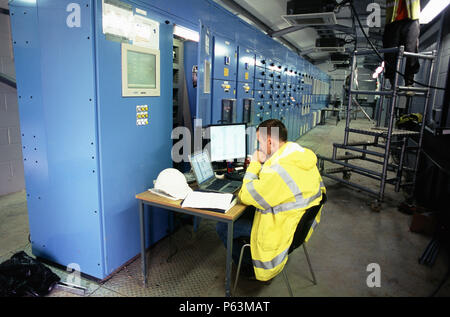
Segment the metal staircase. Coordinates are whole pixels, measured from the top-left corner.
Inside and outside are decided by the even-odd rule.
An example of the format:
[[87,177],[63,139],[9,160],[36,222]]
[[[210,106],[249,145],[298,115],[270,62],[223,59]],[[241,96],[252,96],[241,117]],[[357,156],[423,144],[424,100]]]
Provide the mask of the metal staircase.
[[[386,90],[384,77],[382,80],[381,89],[377,91],[354,90],[354,75],[357,64],[357,57],[377,53],[372,50],[357,50],[353,52],[352,63],[352,70],[346,110],[346,123],[344,139],[344,143],[334,143],[331,159],[318,154],[318,163],[320,172],[324,176],[368,193],[376,197],[377,204],[383,201],[386,184],[394,185],[396,193],[403,187],[408,186],[413,192],[416,179],[426,120],[426,116],[429,105],[431,92],[431,81],[437,51],[418,53],[404,52],[404,46],[379,50],[380,53],[397,53],[396,70],[392,88]],[[409,98],[424,98],[424,106],[422,110],[422,121],[417,132],[395,128],[395,113],[400,95]],[[371,121],[366,128],[355,128],[350,126],[351,120],[351,113],[355,98],[353,96],[359,94],[380,96],[378,109],[375,120]],[[430,73],[427,87],[399,86],[399,80],[400,74],[405,58],[413,56],[425,61],[421,67],[430,67]],[[352,172],[377,180],[379,184],[379,188],[370,188],[349,180]],[[353,142],[349,141],[351,134],[366,135],[372,140]],[[405,156],[412,152],[414,159],[413,166],[405,166]],[[410,182],[404,182],[402,176],[406,169],[413,175]],[[400,154],[397,162],[388,162],[393,150]],[[373,162],[377,168],[360,167],[360,161]],[[385,99],[389,99],[386,105],[385,119],[382,126],[382,119],[383,107]],[[325,169],[324,165],[325,161],[338,165]],[[342,177],[337,176],[342,172]]]

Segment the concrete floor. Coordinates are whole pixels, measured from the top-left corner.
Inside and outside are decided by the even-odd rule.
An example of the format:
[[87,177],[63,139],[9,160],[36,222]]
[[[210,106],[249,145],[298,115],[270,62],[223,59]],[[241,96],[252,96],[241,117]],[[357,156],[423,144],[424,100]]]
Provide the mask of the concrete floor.
[[[443,251],[439,254],[433,267],[419,265],[418,260],[430,240],[427,236],[409,232],[411,217],[397,211],[397,205],[404,199],[403,194],[394,192],[393,186],[387,185],[386,198],[380,213],[372,212],[369,205],[373,199],[366,194],[344,186],[324,177],[329,199],[323,210],[322,221],[307,245],[308,250],[318,283],[313,285],[303,249],[299,248],[290,255],[286,270],[295,296],[427,296],[433,292],[447,271],[448,257]],[[81,277],[81,285],[87,288],[87,296],[97,297],[102,296],[124,297],[137,296],[224,296],[225,250],[215,232],[215,223],[203,220],[195,234],[191,224],[185,224],[172,235],[155,244],[149,251],[149,286],[145,290],[141,285],[140,256],[105,281],[100,284]],[[0,197],[0,263],[10,258],[15,252],[23,250],[31,256],[31,247],[28,241],[28,221],[25,191]],[[329,118],[326,125],[318,126],[299,139],[298,143],[322,155],[331,156],[332,142],[342,142],[345,124],[342,120],[336,127],[334,118]],[[277,297],[289,295],[281,274],[268,285],[240,278],[236,296],[250,296]],[[380,266],[380,287],[368,287],[366,281],[371,272],[366,269],[371,262]],[[354,174],[351,180],[377,189],[376,181]],[[61,268],[49,267],[65,281],[71,278],[69,274]],[[450,286],[448,280],[436,296],[450,296]],[[64,291],[55,290],[48,296],[78,296]],[[365,126],[368,122],[361,119],[354,122],[355,126]]]

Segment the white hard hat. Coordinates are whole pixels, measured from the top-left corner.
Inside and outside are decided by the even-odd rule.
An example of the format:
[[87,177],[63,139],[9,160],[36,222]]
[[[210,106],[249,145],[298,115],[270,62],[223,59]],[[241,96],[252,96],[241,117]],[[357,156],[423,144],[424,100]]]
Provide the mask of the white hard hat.
[[176,169],[172,168],[167,168],[160,172],[154,184],[154,189],[164,192],[177,199],[184,199],[187,195],[187,194],[193,190],[188,186],[185,176],[181,172]]

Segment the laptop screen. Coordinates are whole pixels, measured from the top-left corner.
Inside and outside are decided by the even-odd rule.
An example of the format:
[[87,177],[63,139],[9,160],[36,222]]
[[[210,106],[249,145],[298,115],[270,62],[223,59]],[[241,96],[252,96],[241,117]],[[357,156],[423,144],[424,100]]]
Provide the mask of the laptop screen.
[[208,156],[208,152],[206,151],[201,151],[203,152],[194,153],[191,157],[191,163],[194,170],[195,176],[196,174],[198,184],[200,184],[204,182],[215,175],[213,171],[211,162]]

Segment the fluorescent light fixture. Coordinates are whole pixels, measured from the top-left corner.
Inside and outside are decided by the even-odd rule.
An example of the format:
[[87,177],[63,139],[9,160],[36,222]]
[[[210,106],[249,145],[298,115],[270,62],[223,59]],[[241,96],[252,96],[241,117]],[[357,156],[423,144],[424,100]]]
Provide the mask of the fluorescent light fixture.
[[419,20],[420,24],[426,24],[430,22],[439,14],[450,4],[450,0],[430,0],[423,10],[420,13],[420,15]]
[[178,36],[187,40],[190,40],[195,42],[199,42],[199,33],[195,31],[189,29],[178,25],[174,25],[173,32],[173,34]]

